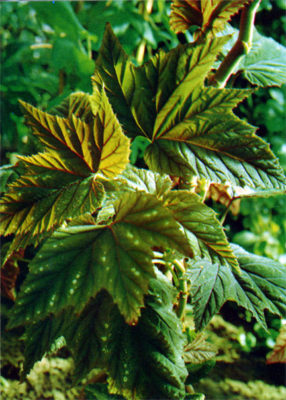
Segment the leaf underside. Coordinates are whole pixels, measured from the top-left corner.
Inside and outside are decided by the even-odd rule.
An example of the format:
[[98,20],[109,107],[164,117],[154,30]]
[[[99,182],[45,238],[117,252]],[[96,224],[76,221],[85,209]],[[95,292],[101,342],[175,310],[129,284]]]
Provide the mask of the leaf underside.
[[194,316],[197,329],[202,329],[209,321],[214,314],[217,313],[222,306],[227,301],[234,301],[240,306],[250,311],[253,317],[266,329],[267,329],[264,313],[265,309],[276,315],[286,315],[286,271],[284,266],[275,261],[248,253],[236,245],[232,245],[234,253],[238,260],[241,272],[235,270],[231,271],[227,266],[205,260],[201,260],[191,265],[188,273],[192,284],[190,292],[194,309]]

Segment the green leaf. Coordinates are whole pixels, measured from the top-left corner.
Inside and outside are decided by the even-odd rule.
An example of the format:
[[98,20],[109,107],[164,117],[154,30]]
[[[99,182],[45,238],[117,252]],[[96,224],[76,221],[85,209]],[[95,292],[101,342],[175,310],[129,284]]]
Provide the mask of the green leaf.
[[285,316],[286,310],[286,271],[285,267],[275,261],[248,253],[238,246],[232,245],[233,250],[238,260],[240,266],[241,272],[231,271],[227,266],[216,263],[211,263],[207,260],[201,260],[191,265],[188,274],[192,283],[190,292],[194,309],[194,316],[197,329],[202,329],[227,300],[234,301],[240,306],[250,311],[252,315],[265,329],[267,328],[264,313],[265,308],[273,314]]
[[172,182],[170,178],[166,175],[162,175],[145,169],[140,169],[134,166],[128,165],[127,167],[119,177],[120,178],[122,177],[127,184],[129,189],[130,188],[136,191],[143,191],[147,193],[156,195],[159,198],[163,197],[166,193],[170,191],[172,187]]
[[184,354],[183,356],[185,363],[198,364],[204,363],[205,362],[215,357],[216,353],[214,346],[209,342],[206,341],[206,336],[203,334],[199,333],[192,342],[187,345],[184,349]]
[[[64,336],[67,346],[71,351],[75,361],[75,375],[78,382],[93,368],[103,368],[107,370],[109,375],[109,387],[110,393],[121,395],[128,399],[154,398],[165,399],[180,399],[184,397],[184,383],[187,373],[182,356],[184,340],[179,322],[173,310],[174,290],[168,280],[161,274],[157,272],[157,279],[151,279],[149,293],[146,299],[146,305],[136,326],[128,326],[106,292],[102,292],[89,302],[80,314],[75,314],[72,309],[68,309],[63,313],[49,317],[28,327],[26,337],[26,352],[27,360],[24,368],[27,373],[34,363],[41,358],[45,352],[49,351],[53,342],[60,336]],[[41,335],[41,347],[38,342]]]
[[[215,358],[200,364],[186,364],[189,374],[186,380],[186,385],[192,384],[190,385],[192,385],[198,382],[203,378],[207,377],[216,364]],[[187,399],[188,398],[184,399],[187,400]]]
[[34,323],[28,326],[25,333],[25,341],[24,362],[23,369],[21,375],[23,379],[30,371],[35,363],[36,362],[41,360],[44,355],[50,351],[52,346],[59,337],[61,336],[65,329],[65,326],[68,326],[72,321],[70,310],[68,312],[64,312],[60,314],[57,318],[49,317],[36,323]]
[[[274,39],[263,36],[254,28],[253,38],[251,47],[249,53],[244,56],[240,61],[233,72],[234,73],[241,73],[245,79],[247,79],[251,84],[263,87],[270,86],[279,86],[286,82],[286,48],[276,41]],[[239,30],[227,24],[223,34],[233,35],[229,42],[225,45],[222,52],[225,57],[238,38]]]
[[96,88],[101,85],[101,81],[102,79],[110,102],[123,128],[127,132],[130,137],[136,136],[140,131],[135,122],[130,107],[130,101],[132,97],[134,89],[134,68],[113,32],[109,24],[107,24],[101,47],[99,53],[96,63],[96,73],[93,77],[94,88]]
[[187,273],[191,281],[191,287],[190,294],[193,307],[194,317],[196,329],[200,330],[204,328],[210,320],[220,309],[227,299],[230,290],[235,290],[234,286],[233,277],[230,268],[224,265],[216,263],[212,263],[208,260],[200,260],[191,265]]
[[108,358],[106,342],[109,334],[111,323],[110,316],[114,308],[115,308],[111,298],[105,291],[101,291],[96,297],[91,299],[82,312],[78,315],[73,315],[69,323],[64,328],[62,334],[66,340],[67,346],[71,351],[74,359],[75,367],[74,373],[75,377],[75,382],[79,382],[83,378],[94,368],[101,368],[105,366],[107,358]]
[[204,394],[200,393],[197,393],[193,394],[188,394],[186,398],[185,396],[185,400],[205,400],[205,398],[206,398]]
[[[264,313],[265,309],[276,315],[280,315],[284,319],[286,316],[286,267],[275,261],[265,257],[257,256],[247,252],[237,245],[232,245],[233,250],[239,262],[242,272],[240,275],[233,270],[233,274],[237,282],[234,299],[239,305],[250,311],[255,319],[263,326],[267,329]],[[232,293],[230,293],[228,298],[232,300]]]
[[245,78],[253,84],[264,87],[269,86],[280,86],[286,82],[286,48],[271,38],[268,38],[261,35],[255,30],[253,37],[253,42],[251,50],[242,60],[238,66],[238,70],[242,70]]
[[90,77],[94,71],[94,62],[89,56],[82,46],[79,46],[79,42],[76,43],[72,40],[66,37],[60,37],[54,40],[53,45],[51,52],[51,59],[50,64],[53,69],[57,72],[61,71],[65,73],[69,76],[77,76],[80,81],[77,86],[87,89],[85,90],[90,90]]
[[[255,128],[233,115],[232,109],[252,91],[237,89],[221,89],[203,86],[207,74],[213,65],[217,55],[229,37],[209,38],[203,43],[193,43],[178,47],[166,54],[161,52],[141,67],[133,68],[110,27],[105,32],[106,42],[97,63],[97,72],[107,88],[107,94],[114,109],[129,136],[142,135],[151,141],[145,152],[145,160],[149,168],[157,172],[191,179],[195,177],[202,178],[215,182],[229,183],[233,186],[237,186],[267,189],[285,189],[285,178],[277,160],[266,143],[255,135]],[[139,130],[135,130],[125,122],[127,114],[130,122],[134,120]],[[132,117],[126,112],[131,109]]]
[[[27,327],[25,335],[25,359],[23,372],[23,376],[27,375],[35,362],[39,361],[44,355],[52,350],[55,343],[59,342],[66,345],[72,353],[75,363],[75,375],[78,382],[89,373],[91,369],[104,365],[106,356],[106,350],[104,342],[109,329],[109,316],[114,306],[111,298],[106,292],[102,291],[95,298],[91,299],[84,309],[78,316],[71,307],[55,315],[51,315],[44,319]],[[58,338],[62,338],[61,342]]]
[[176,33],[183,32],[193,26],[198,26],[200,29],[200,35],[205,34],[210,31],[214,34],[223,30],[228,20],[251,0],[216,0],[212,1],[206,0],[173,0],[171,8],[172,10],[170,20],[171,29]]
[[[197,88],[186,101],[189,106],[182,106],[179,113],[178,109],[174,120],[170,121],[168,130],[148,147],[145,154],[145,161],[152,170],[162,173],[189,178],[195,177],[204,178],[212,182],[230,183],[234,186],[250,187],[268,189],[285,189],[285,178],[278,161],[270,150],[269,145],[255,135],[255,129],[245,122],[238,119],[231,111],[232,107],[245,97],[247,92],[243,90],[235,90],[208,88]],[[166,123],[171,113],[166,116]],[[176,121],[179,117],[182,121]]]
[[[164,105],[169,109],[168,99],[176,88],[175,97],[187,97],[196,85],[202,84],[218,53],[228,38],[211,39],[205,44],[191,44],[180,46],[166,54],[162,51],[141,67],[135,68],[128,59],[118,40],[113,33],[109,25],[107,25],[101,49],[96,64],[96,73],[93,78],[96,86],[103,80],[108,97],[119,119],[130,138],[141,134],[151,139],[157,132],[157,125],[162,123],[160,116],[156,116]],[[181,83],[185,83],[184,88]]]
[[97,383],[95,384],[90,384],[85,387],[85,393],[87,397],[86,398],[90,400],[124,400],[124,397],[116,395],[111,395],[108,393],[107,384]]
[[83,27],[80,23],[69,2],[60,2],[48,3],[48,4],[44,1],[38,1],[30,3],[30,4],[36,11],[39,18],[45,23],[49,25],[59,34],[63,33],[69,37],[77,43],[80,35],[86,30]]
[[9,181],[13,180],[15,179],[15,175],[17,176],[12,165],[4,165],[0,167],[0,193],[2,193],[6,191]]
[[156,398],[157,399],[182,399],[185,395],[184,381],[187,373],[182,357],[183,347],[183,338],[178,320],[173,310],[173,301],[172,288],[166,278],[158,278],[150,281],[150,293],[146,300],[146,305],[137,326],[131,327],[127,326],[119,314],[114,313],[112,317],[112,328],[107,343],[110,356],[108,363],[109,376],[108,380],[110,393],[123,395],[128,399]]
[[[144,296],[147,292],[150,278],[155,274],[152,262],[153,254],[152,247],[174,248],[188,256],[192,251],[178,224],[174,219],[170,211],[163,207],[162,203],[154,196],[143,193],[126,192],[121,195],[120,199],[114,204],[115,212],[114,220],[109,222],[108,226],[94,225],[90,222],[86,225],[69,227],[56,231],[51,238],[47,240],[30,265],[30,271],[18,297],[10,322],[11,327],[44,317],[50,313],[56,313],[68,306],[74,306],[77,313],[84,308],[86,303],[102,289],[106,289],[112,296],[114,301],[118,306],[127,323],[131,324],[137,321],[144,303]],[[53,282],[53,285],[47,286],[47,282]]]
[[165,206],[172,211],[175,219],[182,225],[186,232],[194,250],[196,256],[201,257],[206,256],[206,253],[210,253],[210,260],[214,253],[226,260],[233,268],[238,268],[238,264],[226,237],[222,227],[217,219],[213,210],[202,203],[200,197],[190,191],[182,190],[178,190],[167,193],[164,198]]

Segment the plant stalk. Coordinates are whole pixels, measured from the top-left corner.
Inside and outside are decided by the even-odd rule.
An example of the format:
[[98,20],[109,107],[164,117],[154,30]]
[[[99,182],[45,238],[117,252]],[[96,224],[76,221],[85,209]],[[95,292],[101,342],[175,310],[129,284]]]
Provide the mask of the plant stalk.
[[177,260],[176,261],[175,259],[174,264],[178,277],[178,283],[179,295],[178,306],[176,310],[176,315],[177,313],[178,318],[183,320],[185,315],[185,310],[188,298],[188,293],[187,282],[185,278],[185,268],[183,264]]
[[255,16],[258,8],[260,4],[261,0],[253,0],[249,5],[242,10],[240,21],[239,35],[236,42],[223,61],[210,81],[211,85],[223,88],[226,84],[228,80],[243,57],[248,54],[251,48],[253,36]]
[[[143,16],[145,20],[148,20],[149,15],[152,13],[153,4],[154,0],[147,0],[147,3],[146,1],[142,1],[139,5],[139,11]],[[143,63],[146,49],[146,39],[143,38],[137,50],[136,57],[138,63],[141,64]]]

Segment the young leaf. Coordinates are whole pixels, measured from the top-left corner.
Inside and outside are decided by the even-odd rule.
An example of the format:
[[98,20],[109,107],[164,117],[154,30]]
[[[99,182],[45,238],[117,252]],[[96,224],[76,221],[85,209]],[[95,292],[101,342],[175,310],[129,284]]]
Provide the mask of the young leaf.
[[[45,232],[50,231],[61,225],[65,219],[78,216],[87,212],[94,212],[100,205],[104,196],[103,184],[95,180],[93,175],[84,177],[69,169],[62,159],[57,154],[49,152],[30,157],[23,159],[26,167],[30,167],[25,175],[10,185],[8,193],[0,200],[1,220],[1,234],[8,235],[14,233],[18,236],[30,235],[37,236]],[[36,166],[36,163],[41,163],[42,166]]]
[[[114,220],[106,226],[89,224],[80,226],[73,226],[56,231],[53,235],[43,246],[30,265],[30,271],[18,297],[10,322],[11,327],[19,325],[32,319],[36,320],[43,318],[51,312],[56,313],[68,306],[74,306],[77,312],[83,309],[89,299],[97,294],[101,289],[105,289],[110,293],[127,323],[131,324],[137,321],[144,303],[144,296],[147,292],[150,278],[154,275],[152,260],[153,256],[152,247],[174,248],[188,256],[192,251],[178,224],[173,218],[172,213],[164,207],[160,201],[154,196],[143,193],[126,192],[121,194],[121,198],[114,204],[115,212]],[[46,282],[54,282],[49,287]]]
[[122,318],[118,313],[114,313],[111,320],[112,329],[107,342],[110,357],[108,363],[109,376],[108,380],[110,393],[121,394],[128,399],[176,399],[181,400],[185,395],[184,383],[187,373],[182,357],[183,349],[183,338],[178,320],[173,310],[173,300],[172,289],[166,279],[158,278],[150,281],[150,291],[146,301],[146,306],[139,321],[137,326],[130,327],[125,324]]
[[205,334],[199,333],[192,342],[185,346],[184,350],[184,354],[183,356],[185,363],[198,364],[204,363],[205,362],[215,357],[216,353],[214,346],[209,342],[207,342]]
[[57,115],[65,118],[69,118],[73,115],[78,118],[85,122],[89,123],[94,117],[91,108],[90,100],[91,96],[89,94],[82,92],[76,92],[71,94],[66,98],[57,106],[51,109],[49,114]]
[[253,316],[265,329],[267,328],[264,313],[265,308],[274,314],[286,316],[286,268],[279,263],[266,258],[248,253],[238,246],[232,245],[233,251],[238,260],[240,266],[241,272],[231,271],[227,266],[216,263],[211,263],[206,260],[200,260],[190,267],[188,273],[192,283],[191,288],[191,293],[192,303],[194,307],[194,316],[197,329],[202,329],[227,300],[235,301],[238,305],[250,311]]
[[102,43],[96,63],[96,73],[93,77],[93,81],[95,86],[95,91],[101,84],[101,80],[103,80],[104,84],[109,100],[119,119],[125,131],[127,131],[130,137],[134,137],[140,132],[135,122],[130,108],[130,104],[134,90],[134,67],[128,59],[128,57],[122,48],[117,38],[113,33],[109,24],[107,24]]
[[[104,188],[97,176],[110,179],[119,174],[127,164],[129,153],[129,141],[123,133],[119,124],[109,104],[105,94],[102,89],[97,95],[101,100],[100,107],[95,107],[94,117],[88,124],[71,114],[69,118],[63,118],[43,112],[25,103],[21,103],[26,111],[26,117],[34,132],[47,147],[48,151],[29,157],[19,157],[27,172],[11,185],[8,192],[1,200],[1,233],[7,235],[15,232],[19,238],[22,246],[27,240],[21,240],[22,235],[34,236],[52,230],[61,225],[64,220],[89,212],[94,212],[100,205],[104,196]],[[90,105],[93,106],[93,97],[89,96]],[[84,96],[84,105],[87,100]],[[81,110],[81,105],[76,109]]]
[[202,203],[200,197],[186,190],[178,190],[167,193],[164,198],[165,206],[172,211],[174,217],[183,227],[191,238],[191,242],[197,241],[196,246],[192,247],[197,249],[197,256],[202,257],[206,252],[202,253],[201,247],[224,258],[233,268],[238,268],[238,264],[226,237],[222,227],[216,218],[214,211]]
[[[99,97],[101,101],[100,108],[95,100],[95,96],[89,96],[90,107],[94,113],[93,120],[87,123],[74,116],[74,114],[70,114],[70,118],[63,118],[43,112],[26,103],[21,102],[24,109],[27,123],[33,127],[33,132],[48,148],[53,150],[65,158],[72,158],[72,163],[77,163],[83,174],[97,173],[109,178],[113,177],[120,173],[125,167],[128,161],[129,153],[129,141],[123,133],[119,123],[113,112],[103,89],[99,89],[96,94],[96,99]],[[83,104],[79,104],[76,110],[78,114],[82,116],[82,111]],[[86,98],[84,98],[84,104],[86,104]],[[90,113],[89,108],[86,112]]]
[[171,5],[172,10],[170,18],[170,25],[172,30],[176,33],[183,32],[192,26],[200,26],[200,34],[205,34],[210,31],[214,34],[223,30],[228,20],[251,0],[216,0],[212,1],[206,0],[173,0],[172,7]]
[[131,63],[109,25],[107,25],[103,42],[96,65],[96,72],[93,78],[96,87],[103,81],[110,102],[120,121],[130,137],[141,135],[151,139],[154,135],[153,128],[156,119],[157,126],[161,119],[156,116],[165,104],[165,109],[169,109],[168,100],[177,86],[174,98],[187,97],[194,87],[202,84],[207,74],[211,68],[219,52],[228,39],[228,37],[207,40],[207,44],[189,44],[180,46],[166,54],[162,51],[141,67],[135,68]]
[[[197,97],[192,97],[192,100],[188,102],[195,89],[200,88],[203,84],[206,77],[216,59],[218,54],[230,37],[226,36],[224,37],[208,39],[204,44],[193,43],[178,47],[165,54],[162,60],[159,58],[156,66],[150,62],[145,64],[146,74],[154,78],[155,73],[151,70],[155,69],[158,76],[157,81],[157,90],[155,102],[156,102],[156,110],[157,114],[152,137],[153,139],[161,137],[163,133],[169,129],[171,121],[179,122],[184,116],[178,118],[179,110],[185,114],[192,103],[198,101]],[[200,95],[195,91],[195,96]]]

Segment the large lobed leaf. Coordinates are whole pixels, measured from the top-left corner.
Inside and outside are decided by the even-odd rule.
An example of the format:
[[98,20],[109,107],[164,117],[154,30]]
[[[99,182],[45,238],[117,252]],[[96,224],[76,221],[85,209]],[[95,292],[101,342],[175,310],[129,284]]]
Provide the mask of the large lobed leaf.
[[[204,178],[212,182],[229,183],[233,186],[260,188],[265,190],[285,188],[285,178],[278,161],[270,150],[269,145],[255,135],[255,128],[233,115],[232,109],[252,91],[239,89],[221,89],[204,86],[204,81],[216,58],[228,38],[209,38],[203,43],[198,42],[179,47],[166,54],[161,52],[142,67],[135,68],[130,62],[111,30],[110,26],[106,27],[105,40],[110,45],[108,54],[104,47],[100,50],[95,78],[97,86],[102,79],[106,87],[108,97],[128,136],[133,137],[139,135],[145,136],[150,142],[145,152],[145,160],[149,168],[157,172],[190,179],[194,177]],[[132,112],[120,111],[123,103]],[[127,70],[131,80],[123,79]],[[124,73],[121,71],[125,64]]]
[[69,306],[73,306],[77,312],[82,310],[86,303],[102,289],[106,289],[111,295],[125,319],[129,325],[137,321],[144,303],[144,295],[148,292],[149,281],[154,275],[154,270],[152,262],[153,254],[152,247],[175,248],[187,256],[191,254],[192,250],[171,213],[155,196],[143,193],[127,192],[121,194],[120,199],[114,204],[115,212],[114,218],[106,225],[97,225],[91,220],[84,225],[73,226],[58,230],[46,242],[31,263],[28,276],[22,287],[10,320],[10,326],[17,326],[32,320],[37,320],[44,317],[50,313],[56,313]]
[[245,251],[237,245],[232,245],[233,251],[238,260],[240,266],[241,272],[231,271],[227,266],[205,260],[199,261],[191,265],[188,273],[191,281],[191,293],[192,303],[194,307],[194,316],[197,329],[202,329],[209,321],[214,314],[218,312],[224,303],[229,300],[234,301],[240,306],[250,311],[253,317],[265,328],[267,327],[263,310],[267,310],[274,314],[286,316],[286,270],[284,266],[275,261],[270,260],[264,257],[254,255]]
[[121,176],[128,185],[128,189],[140,191],[144,191],[147,193],[153,194],[162,199],[164,206],[172,212],[174,218],[182,227],[193,251],[195,257],[201,258],[208,257],[211,261],[215,257],[219,264],[223,260],[234,268],[239,268],[236,258],[233,253],[222,227],[216,217],[214,212],[202,202],[199,196],[187,190],[177,190],[171,191],[172,183],[168,176],[141,169],[134,167],[128,166]]
[[[104,197],[104,188],[101,182],[102,178],[109,179],[119,174],[124,168],[128,161],[129,151],[129,141],[122,132],[121,128],[109,104],[105,94],[103,90],[97,94],[101,100],[101,107],[96,107],[93,117],[86,122],[71,114],[65,118],[60,117],[43,112],[28,104],[21,102],[25,110],[28,124],[32,126],[33,132],[42,142],[47,149],[45,152],[29,157],[19,157],[25,170],[24,174],[9,186],[9,191],[0,199],[1,215],[1,234],[7,235],[15,233],[17,243],[26,243],[31,236],[38,236],[44,232],[53,230],[65,220],[88,212],[92,213],[100,206]],[[78,116],[83,116],[82,112],[86,105],[86,97],[82,100],[83,95],[77,95],[80,101],[75,111]],[[89,100],[92,104],[93,99],[91,95]]]
[[[26,343],[24,372],[28,373],[33,364],[42,357],[44,353],[49,351],[52,345],[59,337],[64,336],[67,347],[71,350],[75,363],[75,377],[77,382],[84,377],[94,368],[103,368],[107,370],[110,393],[121,394],[126,398],[135,400],[143,398],[178,399],[184,398],[185,392],[184,383],[187,373],[182,356],[184,341],[180,324],[173,310],[173,289],[164,276],[159,273],[155,279],[151,279],[149,292],[146,298],[146,305],[136,326],[128,326],[106,292],[102,292],[89,302],[80,314],[75,314],[73,309],[69,309],[55,316],[48,317],[35,324],[29,326],[26,332]],[[37,345],[40,336],[42,346]]]
[[170,17],[170,24],[171,28],[175,33],[184,32],[192,26],[198,26],[200,29],[200,34],[204,34],[210,31],[215,34],[216,33],[223,30],[226,24],[233,15],[235,14],[251,0],[195,0],[173,0],[171,7],[172,11]]
[[109,347],[110,357],[108,364],[109,376],[108,380],[110,393],[122,394],[128,399],[138,400],[143,398],[170,399],[182,399],[185,395],[184,381],[187,373],[182,356],[184,340],[181,331],[180,323],[173,310],[173,294],[172,287],[164,277],[157,276],[156,280],[150,281],[150,289],[142,315],[137,326],[133,327],[126,326],[120,315],[113,313],[112,318],[112,329],[107,345]]

